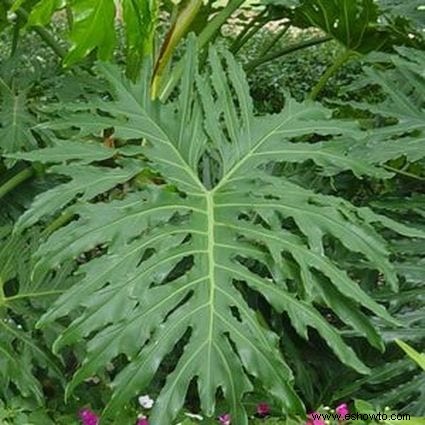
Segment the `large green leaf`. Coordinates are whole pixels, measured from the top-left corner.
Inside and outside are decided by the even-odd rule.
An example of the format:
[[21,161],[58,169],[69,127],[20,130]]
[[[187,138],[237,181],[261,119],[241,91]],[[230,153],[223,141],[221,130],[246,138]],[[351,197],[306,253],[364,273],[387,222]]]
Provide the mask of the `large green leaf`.
[[378,56],[378,63],[384,62],[389,69],[385,71],[376,67],[367,67],[365,70],[367,77],[362,80],[361,85],[375,85],[381,87],[384,95],[383,101],[376,103],[346,102],[353,107],[367,111],[390,120],[387,125],[371,130],[369,136],[364,139],[365,144],[357,144],[352,154],[369,162],[379,162],[383,163],[391,159],[395,159],[403,156],[409,161],[417,161],[425,157],[425,79],[423,71],[425,64],[425,55],[423,51],[406,48],[397,48],[398,54]]
[[74,0],[72,4],[72,10],[74,18],[72,29],[70,34],[71,46],[69,52],[64,61],[65,65],[71,65],[84,57],[93,50],[97,48],[97,57],[102,60],[110,59],[116,43],[116,38],[114,29],[115,13],[115,5],[113,0]]
[[153,37],[156,25],[157,13],[157,2],[154,0],[122,0],[123,16],[126,34],[127,73],[130,78],[134,79],[139,76],[142,63],[145,58],[152,50]]
[[26,91],[17,91],[8,85],[4,80],[0,78],[0,98],[1,102],[0,115],[0,152],[5,153],[15,152],[21,150],[29,150],[37,146],[36,140],[31,132],[31,128],[35,122],[34,118],[29,111],[27,105]]
[[422,30],[425,26],[425,17],[424,0],[379,0],[378,2],[382,9],[386,12],[392,16],[397,17],[402,17],[409,20]]
[[[30,267],[31,255],[36,248],[39,235],[37,231],[33,231],[28,235],[23,236],[11,233],[6,227],[2,227],[7,235],[1,237],[0,264],[0,394],[8,400],[17,388],[22,397],[33,397],[40,405],[45,401],[41,382],[37,379],[38,371],[45,369],[45,376],[49,376],[63,383],[64,381],[59,361],[49,351],[46,340],[36,334],[35,323],[48,304],[62,292],[68,282],[67,275],[72,270],[68,267],[64,267],[63,271],[53,278],[50,274],[43,282],[31,282],[30,275]],[[49,330],[45,335],[49,335]]]
[[41,0],[33,7],[29,16],[28,21],[28,25],[32,26],[35,25],[39,25],[43,26],[49,24],[55,11],[60,7],[63,6],[63,0]]
[[[116,12],[114,0],[77,0],[68,3],[69,11],[73,14],[72,26],[70,33],[71,46],[68,54],[64,61],[66,65],[70,65],[82,59],[96,49],[97,57],[103,60],[110,59],[116,44]],[[125,30],[127,66],[127,74],[133,79],[139,76],[141,64],[145,57],[151,52],[157,17],[157,2],[153,0],[120,0],[117,4],[122,10],[121,17]],[[28,19],[28,26],[34,26],[39,25],[44,26],[51,23],[53,15],[57,10],[64,8],[65,4],[64,0],[39,0],[32,9]]]
[[415,363],[425,371],[425,354],[417,352],[414,348],[404,342],[400,340],[396,340],[396,342]]
[[[304,1],[300,9],[300,13],[305,16],[313,24],[321,28],[341,42],[350,50],[372,50],[384,40],[370,38],[370,32],[377,20],[379,12],[377,7],[373,0],[333,0],[329,1],[317,0],[312,1]],[[373,43],[373,46],[364,46],[365,43]]]
[[[98,133],[104,128],[113,128],[116,143],[140,146],[144,155],[125,162],[119,152],[105,163],[74,159],[52,169],[72,179],[62,189],[69,193],[53,205],[76,219],[53,233],[38,251],[33,277],[37,282],[50,271],[86,253],[86,260],[77,270],[78,283],[60,297],[38,323],[41,327],[79,308],[81,313],[55,343],[55,351],[88,338],[88,355],[72,380],[68,392],[123,353],[129,361],[113,381],[114,394],[105,411],[105,417],[116,415],[133,396],[147,389],[167,355],[174,353],[176,362],[161,391],[151,415],[152,424],[169,425],[182,406],[190,383],[196,381],[202,409],[209,417],[215,413],[217,391],[220,387],[235,423],[247,424],[247,416],[242,401],[258,381],[276,400],[283,412],[301,412],[304,408],[293,387],[292,373],[278,349],[278,336],[261,321],[248,297],[254,292],[285,318],[300,336],[307,339],[313,328],[341,361],[362,374],[370,371],[321,312],[324,306],[333,310],[347,326],[357,331],[376,347],[382,349],[382,340],[370,321],[373,314],[390,323],[396,323],[383,306],[374,301],[331,257],[329,247],[336,245],[361,257],[369,268],[379,270],[393,290],[398,283],[386,242],[377,230],[386,227],[410,237],[424,237],[425,233],[408,227],[366,208],[358,208],[343,199],[316,193],[292,182],[288,177],[270,174],[268,164],[275,162],[299,163],[311,160],[311,166],[330,175],[349,170],[360,176],[388,176],[377,166],[350,156],[349,142],[360,134],[355,124],[332,119],[330,111],[313,102],[299,104],[290,98],[280,114],[258,117],[254,114],[248,86],[240,66],[226,52],[223,57],[212,48],[209,57],[209,72],[198,76],[193,43],[188,51],[178,98],[167,106],[149,100],[149,79],[132,86],[114,67],[104,65],[99,68],[110,85],[112,99],[71,106],[65,118],[46,125],[51,128],[79,128],[78,140]],[[145,175],[155,176],[127,186],[117,199],[98,195],[107,189],[94,170],[103,169],[105,176],[122,175],[115,183],[131,178],[136,161]],[[41,199],[53,199],[61,190],[56,188],[38,198],[19,226],[48,218],[54,211],[47,211]],[[48,148],[24,157],[28,159],[61,162],[57,148]],[[79,183],[86,176],[94,181],[86,190]],[[311,135],[327,140],[312,144]],[[71,198],[79,194],[78,201],[70,204]]]
[[407,30],[394,22],[387,24],[383,18],[377,3],[373,0],[303,0],[295,11],[295,22],[302,26],[308,25],[313,25],[321,29],[333,37],[349,50],[363,53],[367,53],[374,50],[386,49],[391,46],[404,44],[411,45],[412,41],[407,36]]
[[[373,320],[380,329],[381,334],[386,342],[396,342],[400,339],[414,345],[421,352],[424,348],[425,322],[425,264],[423,260],[423,241],[419,239],[412,239],[402,238],[392,235],[391,247],[397,260],[395,266],[401,281],[400,290],[396,295],[384,287],[374,287],[374,298],[386,302],[390,313],[402,323],[402,327],[389,326],[378,318]],[[395,406],[401,411],[422,417],[425,413],[424,403],[425,399],[425,373],[418,368],[405,356],[401,361],[394,361],[394,355],[400,357],[400,350],[389,349],[386,354],[377,360],[370,376],[365,377],[348,384],[349,379],[341,379],[340,389],[335,393],[335,400],[343,399],[350,395],[374,400],[376,407]],[[391,215],[404,222],[413,222],[418,226],[424,226],[425,220],[425,197],[418,195],[413,195],[409,197],[384,197],[373,202],[372,206]],[[397,184],[396,191],[400,190]]]

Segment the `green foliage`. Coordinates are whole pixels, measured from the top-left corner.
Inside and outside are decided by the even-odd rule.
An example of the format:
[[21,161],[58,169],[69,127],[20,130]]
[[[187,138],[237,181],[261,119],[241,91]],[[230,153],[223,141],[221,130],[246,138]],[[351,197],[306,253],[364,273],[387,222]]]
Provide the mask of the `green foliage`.
[[[287,92],[299,102],[306,98],[317,81],[318,77],[332,64],[335,58],[341,51],[341,47],[335,42],[330,42],[322,45],[299,51],[267,63],[247,74],[251,92],[256,109],[261,112],[278,112],[283,108]],[[362,75],[361,63],[352,61],[343,68],[323,91],[323,97],[329,99],[346,99],[346,87]],[[273,36],[273,32],[264,30],[249,41],[240,52],[238,56],[243,63],[250,63],[261,51],[264,45]],[[290,31],[276,46],[276,50],[286,45],[299,42],[301,37],[292,35]],[[309,31],[302,35],[306,40],[312,37]]]
[[53,425],[53,423],[46,413],[42,410],[37,408],[37,406],[32,405],[21,398],[13,398],[8,400],[8,404],[4,404],[0,399],[0,418],[2,425]]
[[0,346],[1,355],[0,366],[1,393],[7,399],[13,392],[12,383],[16,386],[23,397],[33,396],[41,405],[45,399],[40,382],[36,378],[36,370],[46,369],[51,377],[61,381],[63,377],[59,364],[47,349],[49,332],[46,332],[44,338],[37,338],[34,326],[35,322],[41,316],[36,312],[45,309],[47,305],[43,298],[48,299],[60,293],[60,288],[66,284],[66,277],[70,270],[66,268],[53,279],[49,279],[32,285],[30,277],[30,263],[31,253],[35,250],[39,236],[36,232],[27,237],[22,237],[16,234],[10,234],[7,227],[3,227],[0,255]]
[[[351,87],[357,90],[363,87],[370,89],[380,88],[382,96],[379,101],[374,104],[363,102],[350,102],[351,106],[376,114],[377,128],[369,130],[372,150],[371,154],[376,158],[381,157],[399,176],[383,190],[377,191],[371,205],[400,221],[407,223],[414,222],[417,227],[424,228],[425,206],[423,196],[423,176],[425,151],[423,147],[423,107],[425,99],[423,70],[424,58],[423,52],[402,48],[398,48],[399,55],[375,55],[366,71],[366,77]],[[423,349],[424,335],[424,271],[422,243],[418,240],[409,240],[391,235],[391,248],[394,254],[397,272],[401,280],[400,292],[396,294],[380,289],[375,290],[375,298],[388,303],[389,309],[393,316],[403,323],[403,327],[395,329],[378,322],[383,338],[389,343],[401,339],[415,345],[419,350]],[[425,394],[423,390],[425,375],[407,359],[400,359],[400,351],[392,345],[385,356],[376,363],[371,375],[357,380],[336,392],[334,398],[345,397],[349,394],[355,394],[370,400],[379,408],[390,405],[408,413],[420,416],[424,415]],[[369,156],[364,150],[359,150],[359,155]]]
[[109,0],[100,0],[96,2],[88,0],[78,0],[73,2],[73,26],[70,34],[71,46],[68,54],[64,61],[65,65],[71,65],[79,60],[95,49],[97,49],[97,55],[100,60],[106,60],[111,58],[113,50],[115,46],[115,31],[113,30],[115,17],[115,6],[113,1]]
[[28,110],[27,105],[27,100],[25,91],[20,91],[10,86],[0,76],[0,95],[2,101],[0,111],[0,138],[2,142],[0,146],[2,153],[16,152],[22,149],[28,150],[37,146],[36,140],[31,132],[31,128],[35,122],[34,118]]
[[400,340],[396,340],[397,343],[414,362],[418,364],[418,366],[425,370],[425,354],[417,352],[414,348]]
[[[70,29],[69,34],[70,45],[69,50],[64,59],[64,65],[69,66],[75,64],[95,51],[100,60],[110,60],[117,45],[116,25],[116,6],[113,0],[103,0],[95,2],[88,0],[78,0],[71,2],[64,2],[60,0],[37,0],[31,10],[26,23],[27,27],[45,26],[53,22],[56,11],[66,7],[69,18]],[[151,53],[157,17],[157,5],[155,1],[149,0],[123,0],[118,3],[121,10],[123,25],[125,30],[127,65],[127,73],[132,79],[138,74],[143,60],[147,54]]]
[[61,6],[62,0],[46,0],[44,1],[40,1],[36,3],[32,10],[28,20],[28,25],[32,26],[37,25],[43,26],[49,24],[55,11]]
[[[398,55],[376,55],[374,60],[385,64],[385,69],[374,68],[370,67],[365,70],[368,78],[363,80],[362,84],[371,84],[381,86],[386,95],[386,100],[375,105],[364,104],[363,108],[385,117],[396,117],[399,125],[390,127],[382,131],[392,135],[405,133],[406,134],[416,130],[423,130],[423,119],[424,111],[423,104],[425,97],[425,79],[423,75],[423,68],[425,64],[425,56],[424,52],[412,49],[402,48],[397,48]],[[358,102],[351,105],[358,107],[362,107]]]
[[[77,104],[60,114],[65,117],[43,126],[50,129],[79,128],[78,141],[112,127],[116,150],[70,140],[33,153],[14,155],[25,160],[63,163],[52,167],[50,171],[66,175],[71,180],[38,196],[18,225],[19,230],[55,215],[59,210],[74,221],[54,232],[39,249],[33,276],[39,282],[51,269],[62,270],[67,262],[84,254],[87,260],[77,269],[78,282],[55,302],[38,324],[42,327],[82,307],[78,316],[54,344],[55,351],[81,341],[82,336],[89,339],[87,355],[68,388],[68,394],[85,379],[102,370],[107,363],[124,354],[129,361],[113,380],[114,393],[105,411],[106,416],[116,415],[131,398],[150,385],[166,355],[173,353],[178,361],[164,384],[151,416],[152,423],[169,424],[182,407],[190,383],[195,379],[202,409],[209,417],[215,413],[216,390],[220,387],[234,420],[242,425],[247,419],[242,397],[261,382],[283,412],[301,412],[304,406],[294,391],[292,372],[278,350],[276,333],[259,316],[250,300],[255,293],[279,313],[284,313],[298,336],[307,340],[309,327],[316,330],[340,361],[362,374],[370,371],[340,335],[340,330],[324,319],[320,308],[326,306],[348,326],[363,335],[372,346],[382,349],[382,340],[371,321],[370,312],[390,324],[397,324],[381,305],[374,301],[333,257],[332,246],[362,257],[368,268],[380,271],[389,287],[397,288],[395,269],[380,230],[383,226],[408,237],[425,237],[425,233],[364,208],[359,208],[344,199],[316,193],[284,176],[270,172],[269,163],[297,164],[309,160],[328,177],[348,170],[360,176],[386,178],[392,175],[377,166],[381,158],[352,156],[350,146],[364,137],[355,124],[333,119],[329,110],[313,102],[299,103],[288,97],[284,110],[276,115],[256,117],[241,68],[227,52],[224,62],[214,49],[209,54],[210,73],[198,75],[193,44],[185,59],[186,68],[177,101],[161,106],[149,99],[145,80],[133,86],[113,68],[105,65],[99,67],[110,86],[113,99]],[[128,188],[116,196],[110,191],[119,184]],[[312,134],[326,138],[326,142],[311,143]]]
[[388,25],[380,19],[381,15],[381,11],[376,3],[372,0],[332,0],[324,2],[322,0],[302,1],[300,5],[295,11],[295,23],[299,20],[301,25],[304,18],[308,23],[321,29],[332,36],[349,50],[364,53],[376,50],[387,49],[393,45],[402,44],[411,44],[406,33],[397,28],[397,24]]
[[401,17],[406,19],[414,25],[418,27],[419,30],[423,29],[425,25],[425,10],[420,7],[424,5],[422,0],[379,0],[378,2],[385,13],[389,14],[391,16],[396,19]]
[[325,5],[321,0],[315,0],[302,2],[297,13],[306,18],[309,23],[320,28],[332,36],[350,50],[365,52],[380,48],[387,40],[388,34],[377,32],[375,28],[378,20],[379,10],[373,0],[335,0],[327,1]]
[[[150,65],[145,66],[139,83],[132,84],[113,66],[92,67],[96,54],[110,61],[119,46],[126,46],[127,75],[136,81],[145,56],[150,53],[158,17],[173,22],[158,2],[122,0],[123,18],[116,17],[114,2],[0,1],[1,56],[0,71],[0,222],[0,422],[7,424],[78,424],[76,412],[86,405],[98,412],[106,405],[105,424],[133,425],[138,412],[134,396],[148,391],[156,400],[152,423],[192,423],[181,411],[184,401],[189,410],[211,415],[203,423],[217,423],[216,415],[230,411],[235,423],[290,423],[292,419],[252,420],[256,402],[267,399],[274,415],[310,411],[325,403],[363,398],[370,411],[390,406],[415,415],[425,415],[425,375],[395,344],[400,338],[421,353],[424,346],[424,259],[425,205],[422,185],[425,177],[424,120],[425,85],[423,52],[393,45],[406,44],[421,47],[423,20],[417,1],[274,1],[248,10],[246,27],[248,84],[239,66],[227,52],[201,53],[199,71],[195,51],[205,47],[241,2],[232,0],[224,8],[205,4],[191,25],[201,38],[171,71],[172,81],[165,85],[171,94],[175,81],[182,80],[167,104],[152,101],[148,92],[152,77]],[[363,53],[375,48],[393,53],[362,56],[368,67],[352,62],[336,73],[321,93],[334,111],[304,98],[336,56],[347,48]],[[31,34],[22,32],[25,26],[40,35],[73,68],[62,71]],[[302,50],[252,73],[252,66],[330,38],[316,33],[325,31],[337,41]],[[66,56],[66,41],[57,39],[68,33],[72,44]],[[345,92],[342,86],[356,80]],[[300,36],[291,36],[308,25]]]
[[152,51],[153,39],[155,32],[157,9],[156,1],[142,0],[123,0],[122,5],[126,36],[126,38],[127,73],[132,80],[136,79],[139,74],[144,58]]
[[[383,163],[393,158],[405,157],[409,162],[421,160],[425,155],[425,151],[422,146],[424,142],[424,121],[425,79],[423,75],[423,67],[425,63],[425,56],[423,52],[411,49],[398,48],[399,55],[388,55],[379,56],[377,60],[382,60],[393,67],[385,71],[370,67],[365,69],[367,77],[362,81],[362,85],[373,85],[382,87],[386,96],[383,101],[376,104],[357,102],[348,102],[352,107],[365,110],[385,118],[389,121],[388,125],[370,131],[370,149],[367,155],[371,155],[376,160],[380,157],[380,162]],[[361,148],[357,151],[359,156],[366,154]]]

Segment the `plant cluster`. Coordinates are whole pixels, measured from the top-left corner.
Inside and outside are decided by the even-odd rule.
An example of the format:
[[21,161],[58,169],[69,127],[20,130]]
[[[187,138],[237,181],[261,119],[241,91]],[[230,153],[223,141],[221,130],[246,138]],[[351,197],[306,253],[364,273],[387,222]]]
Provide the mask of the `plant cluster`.
[[[248,423],[302,423],[324,425],[315,413],[330,411],[323,405],[336,405],[336,413],[383,411],[386,407],[418,417],[425,415],[425,379],[423,360],[425,333],[425,260],[423,254],[425,234],[425,62],[423,9],[417,1],[327,0],[272,0],[249,6],[238,0],[218,5],[191,0],[178,5],[150,0],[73,0],[4,0],[0,5],[0,35],[7,43],[0,53],[0,420],[7,424],[159,425],[205,423],[244,425]],[[169,29],[159,31],[169,21]]]

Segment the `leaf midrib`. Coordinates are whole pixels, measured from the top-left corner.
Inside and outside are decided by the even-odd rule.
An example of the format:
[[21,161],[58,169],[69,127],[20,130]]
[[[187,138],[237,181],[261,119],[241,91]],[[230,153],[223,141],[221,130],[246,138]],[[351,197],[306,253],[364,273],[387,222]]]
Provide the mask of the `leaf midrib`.
[[207,388],[210,388],[211,362],[211,355],[213,339],[214,321],[214,317],[215,311],[214,307],[215,291],[215,260],[214,255],[215,245],[214,222],[215,218],[214,213],[214,201],[212,192],[208,192],[206,196],[207,214],[207,241],[208,263],[208,278],[210,283],[209,294],[209,307],[210,311],[209,318],[208,345],[208,358],[207,365],[208,369],[207,378],[208,379]]
[[211,191],[213,193],[217,192],[227,183],[230,178],[245,162],[249,160],[258,148],[261,147],[264,142],[280,128],[292,120],[296,117],[304,112],[302,110],[292,115],[291,113],[290,102],[286,108],[287,109],[288,117],[270,130],[269,132],[258,140],[246,154],[246,155],[233,165],[231,169],[223,176],[221,180]]

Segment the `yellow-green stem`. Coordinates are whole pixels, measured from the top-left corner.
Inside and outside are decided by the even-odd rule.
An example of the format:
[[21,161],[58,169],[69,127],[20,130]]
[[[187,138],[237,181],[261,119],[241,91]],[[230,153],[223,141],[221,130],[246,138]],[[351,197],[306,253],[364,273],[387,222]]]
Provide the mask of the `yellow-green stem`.
[[152,99],[156,99],[158,95],[164,70],[170,59],[178,43],[186,33],[191,24],[195,18],[202,4],[202,0],[190,0],[186,6],[178,15],[176,21],[166,36],[161,49],[159,56],[155,65],[151,86],[151,95]]
[[[198,49],[199,51],[207,45],[216,35],[221,27],[232,14],[235,10],[239,8],[245,0],[230,0],[226,6],[210,20],[206,26],[198,36]],[[180,60],[174,67],[174,68],[166,83],[160,90],[159,99],[164,103],[179,81],[183,72],[184,66],[183,60]]]
[[4,299],[6,303],[8,302],[15,301],[28,298],[36,298],[49,296],[62,294],[65,291],[59,290],[49,290],[51,291],[47,291],[35,293],[28,293],[13,295],[15,296],[5,297]]
[[235,55],[245,43],[249,39],[258,32],[259,29],[263,26],[261,22],[264,16],[268,9],[263,9],[260,13],[255,16],[251,21],[249,21],[241,32],[236,38],[232,44],[229,50]]
[[387,169],[387,170],[398,174],[403,175],[410,178],[416,179],[421,181],[425,181],[425,178],[406,171],[399,169],[395,168],[385,164],[384,166],[383,164],[383,168]]
[[295,43],[275,52],[271,52],[271,53],[247,63],[244,67],[245,71],[249,72],[258,67],[268,62],[299,50],[321,44],[329,41],[333,38],[329,36],[320,37],[311,39],[297,43]]
[[[66,50],[61,46],[50,32],[43,27],[39,26],[34,26],[30,28],[38,34],[47,45],[54,51],[56,55],[63,59],[66,54]],[[28,12],[20,7],[16,10],[16,14],[26,22],[29,16]],[[12,0],[4,0],[7,6],[12,6]]]
[[271,50],[280,39],[286,34],[290,27],[290,23],[288,23],[284,25],[283,26],[280,31],[276,32],[276,34],[271,38],[269,42],[265,43],[261,50],[258,57],[262,57],[271,51]]
[[3,197],[12,190],[23,182],[30,178],[34,173],[34,170],[31,168],[26,168],[21,171],[9,179],[1,186],[0,187],[0,199]]
[[353,52],[348,50],[344,50],[336,59],[332,65],[328,67],[322,75],[317,83],[313,88],[309,96],[310,100],[315,100],[320,93],[324,88],[328,82],[330,78],[332,78],[341,67],[353,56]]
[[63,213],[54,220],[43,230],[42,234],[45,238],[46,237],[50,236],[54,231],[66,224],[73,218],[74,214],[68,211],[66,211]]

